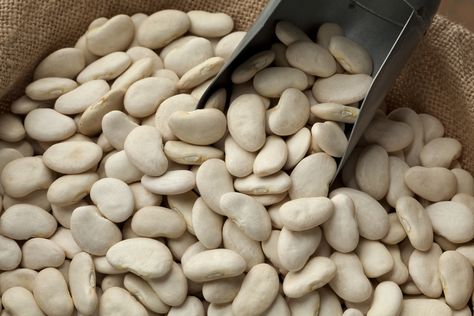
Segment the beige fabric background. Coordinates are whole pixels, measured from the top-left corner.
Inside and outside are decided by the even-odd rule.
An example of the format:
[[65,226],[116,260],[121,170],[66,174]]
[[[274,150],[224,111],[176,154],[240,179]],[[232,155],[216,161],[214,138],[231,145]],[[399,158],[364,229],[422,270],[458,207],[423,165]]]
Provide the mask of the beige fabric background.
[[[0,0],[0,112],[7,110],[11,102],[22,94],[36,64],[51,52],[64,46],[72,46],[94,18],[102,16],[110,16],[120,13],[134,14],[138,12],[151,13],[164,8],[175,8],[184,10],[201,9],[229,13],[234,19],[238,30],[249,28],[268,0],[107,0]],[[464,146],[462,161],[465,167],[474,173],[474,34],[442,17],[436,16],[429,32],[402,72],[387,100],[390,107],[409,106],[416,110],[436,115],[445,125],[447,134],[460,140]]]

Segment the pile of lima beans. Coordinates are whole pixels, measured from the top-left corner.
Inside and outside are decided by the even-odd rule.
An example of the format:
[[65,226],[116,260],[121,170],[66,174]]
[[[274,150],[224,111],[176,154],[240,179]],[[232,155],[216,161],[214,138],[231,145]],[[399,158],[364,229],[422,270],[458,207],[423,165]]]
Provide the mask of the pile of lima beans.
[[380,109],[335,184],[329,187],[336,170],[336,158],[342,156],[348,144],[344,130],[358,118],[359,106],[371,83],[372,59],[365,49],[345,36],[337,24],[325,23],[313,34],[306,34],[289,22],[278,22],[275,31],[277,42],[238,67],[232,75],[233,91],[217,90],[202,109],[196,110],[197,101],[246,32],[232,32],[234,22],[227,14],[196,11],[163,10],[148,16],[142,13],[95,19],[74,47],[55,51],[38,64],[24,95],[11,104],[11,113],[0,115],[0,160],[2,209],[0,213],[0,316],[78,315],[131,316],[161,315],[212,316],[216,315],[423,316],[472,316],[474,248],[474,181],[472,175],[460,166],[461,143],[444,135],[444,127],[437,118],[402,107],[388,114]]

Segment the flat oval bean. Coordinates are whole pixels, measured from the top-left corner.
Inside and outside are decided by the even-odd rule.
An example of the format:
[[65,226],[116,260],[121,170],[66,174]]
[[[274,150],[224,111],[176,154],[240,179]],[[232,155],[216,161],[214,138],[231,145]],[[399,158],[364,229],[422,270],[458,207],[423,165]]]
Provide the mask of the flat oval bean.
[[73,302],[71,297],[65,280],[61,273],[57,269],[51,268],[47,268],[39,272],[34,284],[33,293],[36,301],[41,308],[47,315],[58,316],[71,315],[74,308]]

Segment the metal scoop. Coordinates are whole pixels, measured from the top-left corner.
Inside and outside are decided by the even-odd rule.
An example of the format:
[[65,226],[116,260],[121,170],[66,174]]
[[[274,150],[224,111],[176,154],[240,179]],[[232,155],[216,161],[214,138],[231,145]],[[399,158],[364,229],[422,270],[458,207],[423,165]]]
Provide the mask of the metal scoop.
[[350,140],[346,152],[338,164],[338,173],[363,134],[379,106],[392,86],[403,66],[428,28],[439,5],[440,0],[326,0],[273,0],[268,4],[252,27],[234,52],[230,59],[208,87],[199,102],[198,108],[202,108],[210,95],[218,89],[224,87],[229,91],[232,85],[230,78],[233,70],[250,57],[260,51],[269,49],[273,43],[277,42],[275,34],[275,26],[278,21],[288,21],[298,26],[304,31],[315,36],[318,26],[325,22],[335,22],[342,26],[345,32],[346,36],[356,41],[369,51],[373,59],[374,67],[373,74],[374,80],[360,108],[360,113],[357,122],[345,131]]

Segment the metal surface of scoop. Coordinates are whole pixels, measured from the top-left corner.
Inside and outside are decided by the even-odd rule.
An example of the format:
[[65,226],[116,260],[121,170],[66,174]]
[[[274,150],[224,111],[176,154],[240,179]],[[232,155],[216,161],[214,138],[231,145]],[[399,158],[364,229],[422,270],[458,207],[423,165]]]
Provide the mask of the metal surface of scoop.
[[229,92],[232,85],[231,78],[232,71],[239,65],[258,52],[270,49],[271,45],[278,41],[275,35],[275,24],[280,21],[287,21],[296,25],[312,37],[316,37],[318,27],[325,22],[331,22],[338,23],[344,30],[346,36],[359,43],[369,51],[373,59],[374,66],[372,75],[374,80],[367,94],[360,107],[360,113],[357,122],[346,129],[346,134],[349,138],[349,143],[345,154],[338,162],[337,175],[352,151],[357,144],[374,115],[377,109],[389,91],[402,68],[428,28],[441,0],[392,0],[388,1],[370,0],[271,0],[261,14],[237,48],[227,63],[214,79],[199,101],[198,108],[202,108],[212,93],[223,87]]

